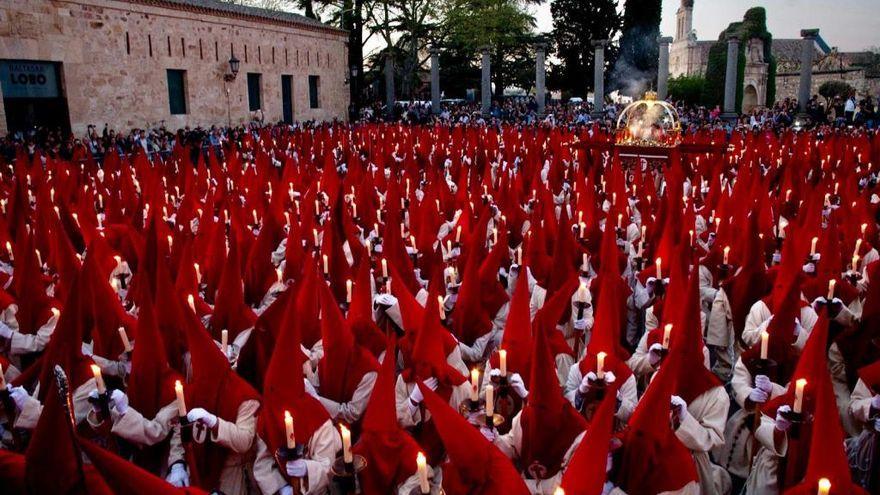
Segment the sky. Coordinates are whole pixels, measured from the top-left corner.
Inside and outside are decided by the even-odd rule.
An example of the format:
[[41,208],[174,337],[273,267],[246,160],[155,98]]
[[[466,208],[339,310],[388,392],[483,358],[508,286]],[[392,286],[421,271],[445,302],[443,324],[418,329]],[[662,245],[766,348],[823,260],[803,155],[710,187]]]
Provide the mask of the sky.
[[[880,0],[695,0],[693,25],[699,40],[717,39],[718,35],[731,22],[741,20],[745,11],[754,6],[764,6],[767,12],[768,29],[775,38],[797,38],[802,28],[819,28],[821,37],[832,47],[837,47],[842,51],[857,51],[880,46]],[[675,15],[681,0],[663,0],[661,31],[664,35],[675,36]],[[549,1],[535,8],[538,31],[545,32],[552,29]]]

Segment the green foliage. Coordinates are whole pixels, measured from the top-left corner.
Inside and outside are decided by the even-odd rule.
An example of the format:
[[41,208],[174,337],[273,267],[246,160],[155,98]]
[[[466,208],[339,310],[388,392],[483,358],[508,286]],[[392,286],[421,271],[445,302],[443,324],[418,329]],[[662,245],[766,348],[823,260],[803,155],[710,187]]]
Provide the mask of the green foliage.
[[[467,66],[480,68],[480,48],[489,47],[491,58],[492,81],[495,87],[495,96],[501,96],[504,88],[512,84],[527,88],[532,87],[534,76],[534,52],[531,45],[538,40],[533,33],[535,25],[534,17],[527,11],[523,5],[514,0],[450,0],[443,9],[444,24],[447,34],[444,44],[444,51],[451,51],[450,56],[459,60]],[[441,71],[450,68],[441,64]]]
[[706,84],[705,78],[698,76],[683,76],[669,79],[668,84],[668,91],[673,100],[679,101],[683,101],[687,104],[692,105],[700,104],[704,88]]
[[[566,95],[585,96],[588,89],[593,87],[594,59],[594,47],[590,44],[591,40],[614,39],[620,31],[622,19],[617,10],[617,0],[552,0],[551,7],[553,22],[552,40],[554,53],[561,63],[550,71],[549,86],[555,89],[561,89]],[[605,52],[606,73],[610,73],[610,69],[614,64],[616,48],[612,46],[607,46]]]
[[844,81],[836,80],[830,80],[821,84],[818,90],[818,93],[825,98],[827,103],[834,99],[835,97],[846,98],[856,90],[849,84]]
[[646,89],[636,86],[648,84],[653,86],[657,76],[659,49],[658,40],[662,6],[661,0],[627,0],[623,16],[623,33],[620,39],[620,45],[618,63],[613,75],[613,85],[617,88],[621,88],[630,93]]
[[710,48],[706,73],[706,83],[703,94],[703,104],[708,106],[723,105],[727,57],[727,41],[732,36],[737,36],[740,40],[737,63],[737,86],[735,111],[740,111],[742,107],[744,71],[746,62],[745,53],[749,40],[757,38],[763,42],[763,59],[768,65],[768,79],[766,104],[771,106],[775,99],[776,90],[775,81],[777,65],[772,53],[772,36],[766,29],[766,10],[762,7],[755,7],[750,9],[744,14],[743,21],[731,23],[719,36],[718,40]]

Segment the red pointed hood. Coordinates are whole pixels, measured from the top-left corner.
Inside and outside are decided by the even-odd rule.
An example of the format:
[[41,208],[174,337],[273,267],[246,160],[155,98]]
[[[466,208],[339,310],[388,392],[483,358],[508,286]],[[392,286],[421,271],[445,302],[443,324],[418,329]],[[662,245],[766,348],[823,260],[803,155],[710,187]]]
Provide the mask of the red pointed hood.
[[175,495],[188,494],[195,495],[208,493],[196,488],[176,488],[161,478],[110,452],[87,440],[79,441],[79,446],[86,455],[101,477],[114,493],[122,493],[136,495]]
[[[528,284],[527,267],[524,265],[520,267],[516,285],[510,305],[500,348],[507,352],[507,367],[508,373],[517,373],[528,376],[532,355],[532,326],[530,320],[530,296]],[[492,354],[491,361],[492,368],[498,369],[500,365],[499,356],[496,352]]]
[[209,326],[214,339],[219,341],[223,329],[228,330],[230,342],[241,332],[254,326],[256,316],[251,308],[246,305],[244,300],[238,244],[234,236],[229,240],[230,248],[227,260],[223,268],[223,274],[221,278],[214,307]]
[[424,401],[446,449],[449,460],[447,467],[444,471],[443,488],[450,495],[528,495],[529,491],[518,472],[507,457],[498,448],[491,444],[466,420],[435,392],[420,384],[424,397]]
[[616,403],[616,394],[607,393],[595,413],[587,431],[580,444],[573,454],[563,475],[560,486],[564,489],[567,495],[602,495],[605,481],[607,477],[606,468],[607,458],[609,454],[614,424]]

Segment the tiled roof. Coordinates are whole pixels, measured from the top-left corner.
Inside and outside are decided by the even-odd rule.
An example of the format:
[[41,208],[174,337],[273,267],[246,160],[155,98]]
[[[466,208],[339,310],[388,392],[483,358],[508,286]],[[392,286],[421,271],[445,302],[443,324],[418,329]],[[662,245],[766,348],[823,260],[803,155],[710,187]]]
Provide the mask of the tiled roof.
[[[801,58],[802,46],[802,38],[788,39],[776,39],[775,37],[772,41],[771,50],[773,55],[778,62],[799,62]],[[827,54],[814,44],[815,50],[814,60]]]
[[135,3],[154,5],[172,8],[178,8],[234,17],[262,19],[282,23],[299,25],[321,30],[344,31],[311,18],[295,13],[277,10],[272,10],[216,0],[135,0]]

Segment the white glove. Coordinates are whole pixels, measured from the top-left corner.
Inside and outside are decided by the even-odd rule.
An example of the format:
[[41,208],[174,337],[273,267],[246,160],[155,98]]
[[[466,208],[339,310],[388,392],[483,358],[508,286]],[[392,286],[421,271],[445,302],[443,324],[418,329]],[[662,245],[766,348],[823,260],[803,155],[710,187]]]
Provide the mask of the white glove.
[[194,408],[187,413],[187,418],[189,422],[200,422],[209,428],[213,428],[217,424],[218,420],[217,416],[208,412],[208,411],[202,408]]
[[587,326],[587,322],[586,319],[575,319],[573,325],[573,326],[576,330],[585,331]]
[[92,344],[89,344],[84,342],[81,346],[81,352],[83,356],[88,357],[92,357],[93,355],[93,348]]
[[317,399],[319,398],[318,394],[312,383],[306,378],[305,377],[303,378],[304,384],[304,388],[306,393]]
[[779,264],[781,261],[781,252],[777,251],[773,253],[772,258],[772,264]]
[[606,384],[611,384],[615,382],[616,380],[616,375],[611,371],[606,371],[604,375],[604,380]]
[[116,389],[111,393],[110,400],[110,406],[116,410],[118,414],[123,415],[125,414],[129,406],[129,400],[126,394],[120,390]]
[[748,397],[751,402],[756,403],[763,403],[767,401],[769,397],[768,393],[763,390],[759,388],[753,388]]
[[803,272],[810,274],[814,273],[816,268],[814,263],[811,262],[809,263],[804,264],[802,268]]
[[182,463],[175,463],[166,477],[166,481],[172,485],[179,488],[182,487],[188,487],[190,483],[188,472]]
[[[412,403],[417,404],[422,402],[424,398],[420,387],[417,384],[413,389],[410,394],[410,399]],[[425,386],[432,390],[436,390],[439,384],[438,380],[433,377],[422,382]]]
[[785,432],[790,428],[791,424],[789,420],[784,417],[784,413],[787,413],[791,411],[791,407],[787,405],[783,405],[778,408],[775,420],[775,428],[780,431]]
[[759,375],[761,374],[755,376],[755,388],[759,389],[769,395],[772,391],[772,383],[770,379],[765,375]]
[[672,412],[680,421],[684,415],[687,411],[687,404],[685,400],[678,396],[673,395],[670,400],[672,408]]
[[527,398],[529,393],[525,386],[521,376],[517,373],[513,373],[509,378],[508,382],[512,389],[523,399]]
[[662,345],[658,343],[655,343],[650,346],[648,353],[648,359],[649,363],[652,367],[656,367],[662,358],[661,354],[664,349]]
[[873,397],[871,401],[871,408],[872,408],[876,410],[880,410],[880,394],[878,394]]
[[10,339],[13,333],[13,331],[9,326],[4,323],[0,322],[0,338],[6,339]]
[[590,388],[590,382],[598,380],[596,373],[590,371],[582,378],[581,382],[578,387],[578,391],[582,394],[587,393]]
[[490,442],[490,443],[494,443],[497,435],[496,434],[494,428],[490,428],[484,425],[480,427],[480,432],[486,440]]
[[18,386],[14,387],[10,385],[6,385],[9,392],[10,396],[15,404],[17,410],[21,411],[28,398],[30,397],[24,387]]
[[382,293],[377,295],[374,300],[374,304],[386,306],[394,306],[397,302],[397,298],[390,294],[386,293]]
[[286,462],[285,467],[287,475],[293,477],[301,478],[307,475],[307,465],[304,459],[298,459],[297,460],[291,461]]
[[277,493],[280,495],[293,495],[293,490],[291,486],[290,485],[286,485],[279,489]]

